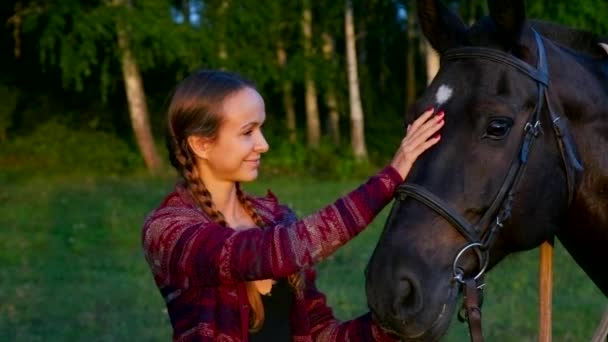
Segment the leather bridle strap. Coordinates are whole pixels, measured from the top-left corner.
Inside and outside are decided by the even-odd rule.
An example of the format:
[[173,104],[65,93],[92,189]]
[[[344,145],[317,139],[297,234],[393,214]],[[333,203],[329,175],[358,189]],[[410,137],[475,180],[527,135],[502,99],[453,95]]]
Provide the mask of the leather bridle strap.
[[482,342],[483,338],[481,320],[482,319],[480,295],[477,286],[477,280],[470,278],[465,281],[464,294],[464,305],[469,328],[470,337],[472,342]]
[[[510,200],[516,184],[523,173],[533,143],[540,132],[540,117],[547,87],[549,82],[548,65],[544,45],[540,36],[537,32],[533,30],[538,52],[537,68],[534,68],[527,63],[504,52],[492,49],[479,47],[464,47],[448,51],[441,57],[445,60],[478,59],[486,60],[511,67],[523,73],[535,81],[538,89],[536,106],[527,121],[524,134],[519,151],[519,160],[513,160],[503,183],[491,204],[475,226],[475,231],[480,231],[490,224],[494,223],[492,219],[497,212],[507,212],[501,209],[511,204],[504,202]],[[492,240],[495,236],[488,236],[486,240]]]
[[461,233],[466,240],[470,242],[479,241],[479,233],[470,225],[470,223],[443,201],[432,193],[428,191],[424,188],[418,185],[405,183],[400,186],[396,191],[398,199],[403,201],[408,197],[415,199],[431,209],[444,218],[456,229]]

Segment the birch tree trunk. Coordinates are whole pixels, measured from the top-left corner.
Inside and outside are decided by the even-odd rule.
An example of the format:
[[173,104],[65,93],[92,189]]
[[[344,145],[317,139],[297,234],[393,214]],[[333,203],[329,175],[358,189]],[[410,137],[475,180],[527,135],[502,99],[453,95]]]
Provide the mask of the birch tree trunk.
[[313,76],[312,63],[309,61],[312,54],[312,13],[309,0],[305,0],[304,4],[302,22],[302,29],[304,41],[304,53],[308,60],[305,73],[305,103],[306,111],[307,133],[307,137],[308,147],[317,148],[320,142],[320,124],[318,106],[318,99],[316,85]]
[[[286,127],[288,135],[288,141],[291,143],[297,143],[296,116],[293,95],[293,88],[292,83],[289,79],[285,78],[282,83],[281,87],[282,93],[284,110],[286,115]],[[287,56],[282,39],[279,39],[277,46],[277,57],[280,68],[284,70],[287,62]]]
[[424,53],[425,55],[426,67],[427,85],[430,84],[436,75],[439,69],[440,62],[438,53],[434,49],[425,37],[424,40]]
[[[143,83],[139,67],[131,49],[127,26],[120,18],[116,21],[117,35],[117,41],[120,52],[120,60],[132,127],[134,132],[137,144],[147,167],[151,172],[160,169],[161,163],[154,141],[151,130],[145,92],[143,87]],[[112,0],[112,4],[116,6],[128,6],[127,0]]]
[[364,116],[360,97],[358,76],[354,22],[353,17],[353,10],[351,0],[346,0],[345,13],[345,29],[347,64],[348,86],[349,92],[351,131],[351,141],[353,152],[355,159],[362,161],[368,159],[364,133]]
[[[339,123],[340,117],[338,109],[338,104],[336,96],[335,88],[333,84],[333,79],[330,79],[325,96],[326,104],[328,108],[329,124],[329,129],[332,140],[335,146],[340,146],[340,134]],[[335,50],[333,40],[330,34],[325,31],[322,35],[323,43],[323,47],[322,49],[324,57],[332,66],[333,64]]]

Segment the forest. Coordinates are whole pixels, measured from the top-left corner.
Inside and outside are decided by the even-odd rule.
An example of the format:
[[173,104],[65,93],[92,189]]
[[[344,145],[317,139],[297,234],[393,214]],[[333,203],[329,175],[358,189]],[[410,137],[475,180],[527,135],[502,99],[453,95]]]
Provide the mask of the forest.
[[[438,57],[421,35],[416,20],[415,2],[402,0],[368,0],[328,2],[309,1],[203,0],[38,0],[34,1],[3,1],[0,5],[0,17],[4,24],[0,41],[4,47],[0,56],[0,161],[5,178],[38,173],[127,173],[138,170],[159,171],[166,167],[164,140],[164,120],[167,101],[175,84],[195,69],[224,69],[236,72],[252,80],[264,95],[269,119],[265,133],[273,150],[265,164],[274,171],[300,171],[319,176],[349,176],[363,165],[381,164],[389,158],[403,134],[403,118],[408,107],[424,89],[438,67]],[[539,0],[527,2],[528,17],[543,19],[599,33],[608,32],[608,4],[604,1],[560,1]],[[488,12],[485,0],[446,1],[469,24]]]

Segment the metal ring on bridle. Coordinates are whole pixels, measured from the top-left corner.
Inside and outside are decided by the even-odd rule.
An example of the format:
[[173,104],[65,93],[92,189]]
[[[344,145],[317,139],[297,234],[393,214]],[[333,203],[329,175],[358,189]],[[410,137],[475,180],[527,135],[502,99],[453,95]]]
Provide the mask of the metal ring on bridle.
[[458,262],[461,257],[467,249],[475,248],[474,251],[478,258],[479,264],[481,268],[477,274],[473,279],[477,280],[485,271],[489,261],[488,252],[487,250],[482,250],[483,244],[478,242],[474,242],[469,244],[462,248],[456,256],[453,262],[453,271],[454,279],[461,283],[464,283],[463,275],[464,276],[462,269],[458,268]]

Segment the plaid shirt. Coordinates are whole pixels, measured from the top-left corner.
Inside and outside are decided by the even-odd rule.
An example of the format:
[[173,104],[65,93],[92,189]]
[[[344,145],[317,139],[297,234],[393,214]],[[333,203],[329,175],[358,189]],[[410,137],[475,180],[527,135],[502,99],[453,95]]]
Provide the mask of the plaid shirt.
[[244,281],[284,277],[304,269],[305,285],[303,290],[296,291],[289,318],[292,341],[393,341],[391,337],[379,329],[369,313],[350,321],[341,322],[334,318],[332,311],[326,304],[326,297],[315,287],[315,273],[311,266],[327,257],[363,230],[392,198],[394,190],[403,180],[394,168],[388,166],[355,190],[328,206],[300,220],[296,219],[294,213],[287,207],[279,204],[275,196],[270,192],[264,197],[250,197],[254,207],[268,226],[264,229],[235,230],[215,223],[195,205],[188,191],[180,184],[147,218],[142,229],[142,242],[146,258],[158,287],[165,301],[173,328],[173,341],[248,341],[249,306]]

